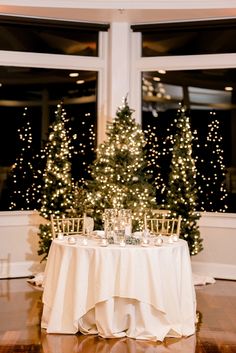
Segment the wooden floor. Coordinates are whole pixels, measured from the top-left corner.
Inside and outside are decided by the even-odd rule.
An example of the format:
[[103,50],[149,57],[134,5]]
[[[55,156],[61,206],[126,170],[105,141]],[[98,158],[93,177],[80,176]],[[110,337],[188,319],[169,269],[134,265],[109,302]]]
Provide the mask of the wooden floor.
[[196,286],[198,318],[197,330],[196,334],[188,338],[176,339],[167,339],[163,342],[153,342],[129,339],[103,339],[96,336],[70,335],[48,335],[40,329],[40,320],[42,307],[41,300],[41,292],[31,288],[25,279],[12,279],[10,280],[0,280],[0,353],[20,352],[41,353],[70,353],[74,352],[89,353],[217,353],[221,352],[226,353],[236,353],[236,281],[229,281],[217,280],[215,284]]

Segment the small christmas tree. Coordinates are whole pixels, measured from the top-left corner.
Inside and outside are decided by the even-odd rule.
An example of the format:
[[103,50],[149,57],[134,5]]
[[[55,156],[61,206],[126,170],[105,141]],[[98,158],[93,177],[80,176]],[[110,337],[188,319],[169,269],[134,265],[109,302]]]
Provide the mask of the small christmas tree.
[[[51,130],[48,141],[45,148],[46,162],[46,166],[43,177],[42,196],[40,213],[46,220],[50,221],[50,215],[60,216],[73,212],[74,202],[74,186],[71,177],[71,164],[70,162],[71,152],[70,148],[71,144],[65,125],[65,112],[61,105],[58,105],[56,113],[55,120],[50,129]],[[50,223],[46,224],[41,224],[39,236],[40,238],[38,255],[44,255],[44,259],[46,258],[49,250],[52,238],[51,237],[51,232]]]
[[216,112],[210,112],[211,121],[208,125],[208,131],[204,148],[203,157],[198,162],[199,197],[198,199],[199,203],[199,209],[202,211],[222,212],[226,212],[228,207],[227,204],[227,198],[228,196],[225,185],[225,178],[226,172],[224,162],[224,153],[222,145],[222,136],[220,132],[220,123],[216,116]]
[[28,210],[32,209],[31,195],[29,191],[31,185],[33,181],[33,171],[32,160],[33,156],[32,147],[32,140],[31,123],[28,117],[27,113],[27,109],[25,106],[18,131],[17,142],[17,157],[7,181],[8,189],[10,192],[9,200],[10,200],[9,210]]
[[143,133],[140,127],[134,120],[132,116],[133,111],[129,107],[126,98],[122,107],[118,108],[114,121],[108,126],[107,137],[107,141],[100,145],[97,150],[97,157],[91,168],[91,174],[92,180],[88,182],[88,190],[87,197],[88,207],[94,211],[93,217],[95,218],[96,225],[101,227],[102,221],[102,214],[106,208],[127,209],[131,209],[133,216],[133,227],[137,229],[142,227],[142,218],[146,209],[155,207],[155,197],[154,190],[149,182],[145,171],[147,166],[144,151],[145,141]]
[[182,215],[181,233],[181,237],[187,240],[189,246],[190,254],[195,255],[199,253],[202,249],[202,241],[197,223],[198,219],[200,218],[200,214],[196,212],[197,199],[196,170],[194,158],[192,156],[192,135],[190,125],[189,118],[186,114],[186,108],[182,107],[178,110],[176,122],[176,132],[173,143],[173,151],[171,165],[171,171],[169,177],[169,187],[167,195],[167,202],[168,208],[172,211],[173,215]]

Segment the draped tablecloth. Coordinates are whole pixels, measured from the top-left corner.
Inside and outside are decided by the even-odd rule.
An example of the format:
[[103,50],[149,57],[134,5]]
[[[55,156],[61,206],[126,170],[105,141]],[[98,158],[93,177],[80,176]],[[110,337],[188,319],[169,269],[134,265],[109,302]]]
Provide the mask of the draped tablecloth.
[[124,248],[117,245],[110,245],[106,247],[101,247],[96,240],[89,240],[88,245],[84,246],[79,238],[76,244],[70,245],[65,237],[64,241],[54,239],[51,245],[45,271],[45,279],[43,297],[43,312],[41,326],[46,329],[47,333],[57,333],[74,334],[80,331],[85,334],[98,334],[103,337],[127,337],[139,339],[156,340],[162,341],[167,336],[175,337],[192,335],[195,331],[196,305],[189,252],[187,242],[183,240],[169,244],[166,240],[161,247],[153,246],[144,247],[135,245],[128,245]]

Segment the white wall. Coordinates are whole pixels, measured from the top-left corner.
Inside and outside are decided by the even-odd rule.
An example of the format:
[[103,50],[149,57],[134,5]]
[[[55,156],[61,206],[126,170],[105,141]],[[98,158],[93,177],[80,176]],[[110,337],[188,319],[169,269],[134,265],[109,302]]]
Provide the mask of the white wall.
[[218,278],[229,279],[236,280],[236,214],[213,213],[207,212],[202,214],[202,216],[199,221],[200,230],[203,241],[204,250],[197,255],[192,257],[192,264],[193,272]]
[[[37,254],[39,237],[38,236],[38,225],[45,220],[39,216],[37,212],[25,211],[7,211],[0,213],[0,278],[15,277],[25,277],[35,274],[44,270],[45,263],[40,263],[41,258]],[[217,278],[232,279],[236,280],[236,214],[204,213],[199,221],[201,236],[203,239],[204,250],[192,258],[192,262],[193,272]]]
[[39,237],[38,236],[38,225],[44,222],[44,219],[39,216],[37,212],[27,211],[6,211],[0,213],[0,278],[25,277],[40,272],[44,269],[45,264],[40,263],[41,258],[37,254]]

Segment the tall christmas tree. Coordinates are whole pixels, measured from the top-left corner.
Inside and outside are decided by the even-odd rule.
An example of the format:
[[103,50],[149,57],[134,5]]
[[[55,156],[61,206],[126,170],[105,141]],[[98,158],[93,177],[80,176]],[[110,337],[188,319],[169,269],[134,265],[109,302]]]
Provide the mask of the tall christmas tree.
[[32,136],[31,123],[28,117],[27,109],[25,106],[23,114],[20,120],[20,126],[18,130],[17,143],[17,157],[7,181],[8,189],[10,192],[9,198],[10,202],[9,209],[12,210],[28,210],[32,209],[31,196],[29,190],[31,185],[33,181],[33,171],[32,160],[33,156],[32,147]]
[[[46,162],[46,166],[43,177],[42,196],[40,213],[46,220],[50,221],[50,215],[60,216],[73,212],[74,202],[74,186],[71,177],[71,165],[70,161],[71,153],[71,142],[68,136],[68,132],[65,127],[65,118],[66,114],[61,104],[58,104],[55,116],[55,120],[51,126],[48,141],[45,148]],[[40,238],[38,255],[44,255],[44,260],[47,256],[52,239],[51,234],[50,223],[46,224],[41,224],[39,236]]]
[[187,240],[191,256],[192,255],[196,255],[203,249],[199,229],[197,222],[201,215],[196,211],[197,201],[196,170],[194,158],[192,156],[192,136],[189,117],[187,116],[185,108],[183,106],[178,110],[176,122],[176,133],[174,137],[173,151],[171,165],[171,171],[169,177],[169,187],[167,195],[167,202],[168,208],[172,211],[173,215],[182,215],[181,233],[181,237]]
[[103,213],[106,208],[113,208],[120,209],[124,208],[132,210],[133,218],[133,227],[137,229],[142,226],[140,221],[146,209],[155,207],[155,197],[154,190],[148,180],[145,171],[147,166],[144,151],[145,139],[141,129],[132,116],[133,111],[129,107],[126,98],[123,105],[117,109],[116,116],[111,124],[109,124],[107,132],[107,140],[98,147],[96,159],[91,167],[91,174],[92,180],[88,182],[88,191],[87,195],[88,207],[94,210],[93,216],[98,227],[101,226]]
[[198,169],[199,191],[199,209],[202,211],[222,212],[226,212],[228,207],[227,204],[227,200],[228,194],[225,185],[225,179],[226,171],[224,161],[224,152],[222,144],[223,140],[222,136],[220,132],[220,123],[216,116],[216,112],[210,112],[210,116],[211,120],[208,125],[208,131],[204,147],[203,156],[198,162]]

